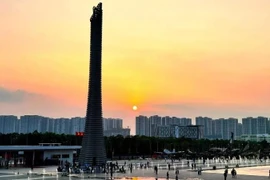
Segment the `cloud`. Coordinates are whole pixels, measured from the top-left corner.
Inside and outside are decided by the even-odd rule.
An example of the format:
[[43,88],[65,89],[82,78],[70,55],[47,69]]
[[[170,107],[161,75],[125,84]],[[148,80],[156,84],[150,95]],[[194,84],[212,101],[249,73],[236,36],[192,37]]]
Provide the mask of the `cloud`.
[[27,114],[41,115],[45,116],[54,117],[62,117],[81,116],[85,116],[85,108],[78,107],[72,104],[69,104],[63,100],[51,97],[45,94],[34,93],[19,89],[14,91],[0,86],[0,115],[8,115],[10,114],[19,116]]
[[20,103],[30,98],[34,98],[36,96],[40,96],[37,94],[32,93],[22,90],[18,90],[14,91],[7,89],[3,87],[0,87],[0,103]]

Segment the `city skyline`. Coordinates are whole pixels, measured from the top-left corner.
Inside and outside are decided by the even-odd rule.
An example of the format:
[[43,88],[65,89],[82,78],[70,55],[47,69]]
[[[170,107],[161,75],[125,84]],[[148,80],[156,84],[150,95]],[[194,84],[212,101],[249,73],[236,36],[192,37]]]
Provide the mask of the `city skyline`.
[[[217,138],[226,139],[230,138],[232,131],[236,137],[243,135],[266,134],[270,133],[270,118],[261,116],[255,117],[243,117],[242,119],[232,118],[234,117],[226,118],[222,117],[218,118],[205,117],[199,116],[195,118],[195,124],[191,118],[185,117],[164,116],[154,115],[150,116],[138,115],[134,120],[136,124],[136,133],[130,134],[130,130],[129,127],[123,127],[123,119],[117,118],[103,118],[103,126],[104,132],[107,136],[119,134],[127,135],[138,135],[155,136],[157,131],[155,130],[160,126],[164,127],[173,126],[196,126],[198,125],[203,127],[203,137],[213,139]],[[46,117],[38,115],[24,115],[20,117],[12,115],[0,115],[0,133],[8,134],[9,133],[31,133],[35,131],[42,132],[42,133],[49,132],[60,134],[75,134],[75,132],[84,132],[85,117],[59,118]]]
[[[185,117],[208,116],[215,118],[221,117],[270,116],[270,90],[269,35],[270,1],[264,0],[259,2],[245,0],[233,1],[180,1],[174,0],[169,3],[165,1],[131,1],[118,0],[103,2],[106,13],[104,20],[104,26],[103,87],[104,116],[121,117],[124,121],[124,127],[128,126],[135,132],[134,118],[141,114],[148,116],[154,114]],[[56,117],[84,116],[86,108],[89,52],[89,25],[90,9],[100,1],[52,1],[15,1],[2,0],[0,8],[2,13],[0,35],[0,52],[2,60],[0,62],[0,114],[12,114],[16,115],[33,114]],[[135,111],[131,108],[135,105],[139,108]]]
[[[60,118],[55,118],[47,117],[36,115],[24,115],[19,118],[16,116],[10,115],[4,116],[0,115],[0,133],[6,134],[13,133],[23,134],[28,133],[32,133],[35,131],[42,133],[49,132],[59,134],[69,134],[74,135],[78,132],[84,132],[85,122],[85,117]],[[117,133],[121,134],[122,130],[128,130],[128,128],[122,126],[124,120],[117,118],[103,118],[103,124],[104,136],[108,136],[111,133]]]

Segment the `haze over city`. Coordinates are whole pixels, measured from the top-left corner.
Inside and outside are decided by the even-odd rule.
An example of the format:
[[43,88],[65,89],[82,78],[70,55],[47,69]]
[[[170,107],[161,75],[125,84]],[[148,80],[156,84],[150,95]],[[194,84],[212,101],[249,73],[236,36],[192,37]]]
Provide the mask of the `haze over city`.
[[[125,126],[131,127],[133,132],[135,127],[135,117],[141,114],[148,116],[157,114],[163,116],[193,117],[197,116],[224,117],[270,116],[270,47],[270,24],[270,1],[266,0],[256,1],[247,0],[191,1],[173,0],[169,1],[117,0],[112,1],[104,0],[103,5],[104,12],[103,41],[102,77],[103,93],[103,116],[123,118]],[[34,114],[55,117],[62,117],[85,116],[86,112],[89,63],[89,20],[92,6],[100,2],[83,0],[78,1],[50,0],[23,0],[19,1],[1,0],[0,5],[0,39],[0,114],[11,114],[15,115]]]

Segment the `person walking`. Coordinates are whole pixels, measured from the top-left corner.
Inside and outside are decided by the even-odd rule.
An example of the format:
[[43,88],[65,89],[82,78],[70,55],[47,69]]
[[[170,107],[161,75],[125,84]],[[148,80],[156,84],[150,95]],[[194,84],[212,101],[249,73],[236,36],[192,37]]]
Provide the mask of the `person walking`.
[[232,178],[236,178],[236,176],[237,174],[235,169],[233,168],[231,172]]
[[176,174],[176,178],[174,179],[178,180],[179,170],[177,168],[175,174]]
[[227,168],[224,172],[224,180],[228,179],[227,178],[228,172]]
[[154,170],[156,175],[158,174],[158,170],[157,166],[154,166]]
[[130,173],[132,173],[133,168],[133,164],[131,162],[130,169]]

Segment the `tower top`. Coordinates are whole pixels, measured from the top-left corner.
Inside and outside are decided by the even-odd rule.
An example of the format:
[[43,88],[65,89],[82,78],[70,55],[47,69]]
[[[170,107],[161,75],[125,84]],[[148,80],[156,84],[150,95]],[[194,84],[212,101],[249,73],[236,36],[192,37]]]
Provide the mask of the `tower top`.
[[101,2],[97,5],[97,9],[102,10],[102,3]]
[[102,14],[102,5],[101,1],[98,5],[93,7],[93,15],[91,16],[90,21],[91,21],[95,18]]

